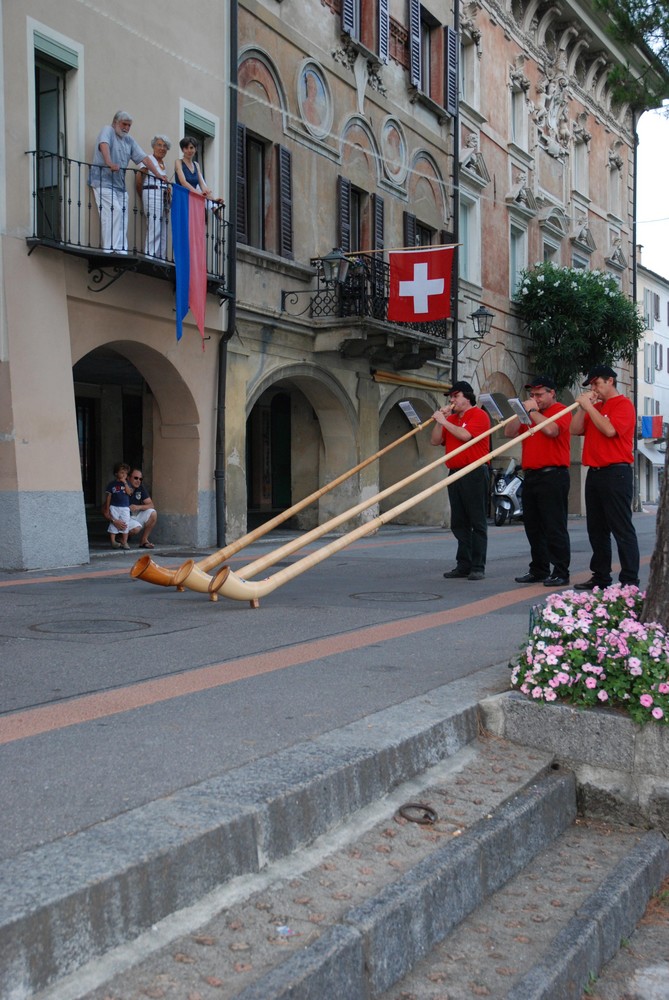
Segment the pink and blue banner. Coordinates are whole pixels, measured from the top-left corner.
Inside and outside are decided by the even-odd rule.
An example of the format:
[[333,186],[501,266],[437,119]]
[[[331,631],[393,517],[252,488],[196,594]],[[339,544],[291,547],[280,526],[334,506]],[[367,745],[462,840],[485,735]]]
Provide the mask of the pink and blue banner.
[[658,439],[663,438],[663,423],[664,419],[662,415],[654,415],[650,416],[642,416],[641,421],[641,437],[645,439]]
[[191,189],[176,184],[172,185],[171,214],[173,249],[176,277],[176,338],[181,340],[183,321],[190,308],[201,335],[204,350],[204,334],[207,286],[205,220],[206,199]]

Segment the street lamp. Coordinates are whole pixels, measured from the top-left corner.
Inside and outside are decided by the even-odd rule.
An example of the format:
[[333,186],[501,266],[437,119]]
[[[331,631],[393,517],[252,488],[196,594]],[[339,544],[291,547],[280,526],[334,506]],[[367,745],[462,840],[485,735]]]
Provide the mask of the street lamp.
[[[486,337],[490,331],[492,326],[492,322],[495,314],[488,310],[481,304],[476,311],[468,317],[472,320],[477,339],[482,339]],[[476,339],[474,338],[465,338],[468,339]]]
[[330,253],[320,258],[320,264],[322,268],[324,281],[328,284],[344,284],[346,280],[350,263],[348,258],[341,249],[334,248]]

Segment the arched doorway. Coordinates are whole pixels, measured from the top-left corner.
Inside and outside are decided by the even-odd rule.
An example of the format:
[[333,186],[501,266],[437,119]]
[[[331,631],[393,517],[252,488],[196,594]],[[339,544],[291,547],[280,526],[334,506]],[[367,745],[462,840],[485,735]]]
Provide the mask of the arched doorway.
[[[380,460],[380,490],[386,489],[415,472],[426,467],[440,457],[440,451],[431,445],[431,424],[385,454]],[[412,428],[398,403],[402,400],[409,400],[422,422],[428,419],[441,403],[425,392],[409,393],[404,389],[392,393],[384,403],[381,415],[380,444],[382,448],[404,436]],[[448,522],[448,500],[445,489],[408,509],[396,519],[395,523],[415,525],[433,525],[440,526]],[[441,465],[414,482],[402,487],[380,502],[381,513],[389,510],[444,478],[445,471]]]
[[213,526],[213,489],[209,495],[199,489],[201,456],[198,409],[193,396],[180,373],[160,352],[139,343],[119,341],[95,348],[74,362],[73,373],[75,403],[82,481],[90,544],[105,538],[106,526],[100,514],[106,484],[112,479],[112,466],[120,460],[141,468],[159,510],[159,523],[155,534],[160,542],[210,544]]
[[[340,385],[329,374],[314,366],[296,365],[276,371],[257,387],[250,401],[246,425],[246,450],[247,524],[252,528],[314,493],[321,487],[358,463],[358,420],[353,405]],[[300,511],[286,525],[306,531],[352,505],[357,488],[349,481]]]

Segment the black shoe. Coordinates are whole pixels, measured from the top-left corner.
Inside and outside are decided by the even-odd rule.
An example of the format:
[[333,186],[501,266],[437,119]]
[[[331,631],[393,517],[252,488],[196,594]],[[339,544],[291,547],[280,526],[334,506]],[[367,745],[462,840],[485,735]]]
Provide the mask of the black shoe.
[[467,578],[469,575],[469,571],[462,570],[456,567],[451,570],[446,572],[442,575],[447,579],[460,578]]
[[604,589],[610,585],[609,583],[602,583],[598,581],[592,576],[590,579],[582,583],[574,585],[574,590],[581,591],[591,591],[595,589]]
[[564,577],[557,575],[553,574],[548,577],[542,582],[545,587],[554,587],[565,586],[569,584],[569,577]]
[[533,574],[528,572],[528,573],[522,576],[515,578],[515,582],[524,584],[529,583],[539,583],[544,581],[545,577],[536,576]]
[[480,571],[473,571],[468,574],[467,579],[471,581],[477,581],[484,580],[485,576],[484,572]]

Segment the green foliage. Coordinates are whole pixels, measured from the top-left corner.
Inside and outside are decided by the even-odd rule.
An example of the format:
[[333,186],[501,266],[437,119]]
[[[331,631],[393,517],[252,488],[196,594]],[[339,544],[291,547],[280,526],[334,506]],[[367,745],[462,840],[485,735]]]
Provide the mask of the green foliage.
[[609,33],[618,41],[629,47],[642,43],[647,47],[651,61],[643,74],[634,73],[629,66],[617,66],[608,74],[614,102],[619,104],[628,103],[638,111],[659,107],[664,99],[669,98],[669,5],[666,0],[594,0],[594,6],[609,16]]
[[571,386],[582,372],[586,372],[596,364],[612,365],[621,360],[632,362],[644,325],[635,304],[619,290],[612,276],[598,271],[554,266],[550,263],[544,263],[522,272],[515,300],[519,315],[530,335],[533,370],[551,374],[561,390]]

